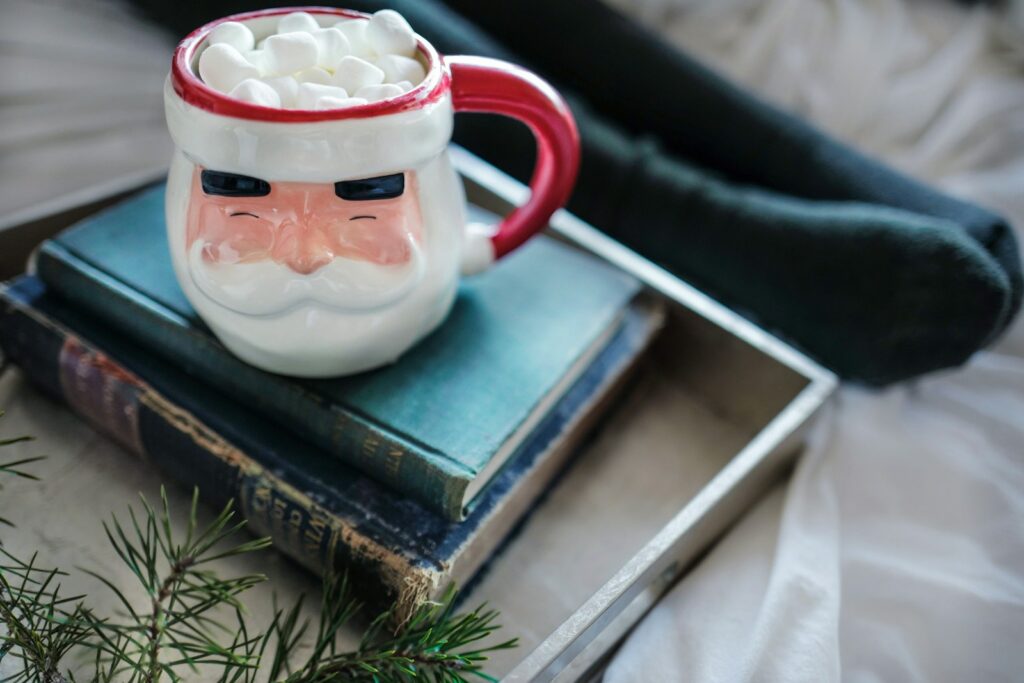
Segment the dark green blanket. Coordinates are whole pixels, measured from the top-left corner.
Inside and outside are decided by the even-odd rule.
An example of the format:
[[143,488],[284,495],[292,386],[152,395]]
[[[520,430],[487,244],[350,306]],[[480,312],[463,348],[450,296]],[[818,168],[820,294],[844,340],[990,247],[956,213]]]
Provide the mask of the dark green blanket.
[[[581,175],[569,208],[588,221],[800,347],[845,378],[881,385],[959,363],[1003,332],[1020,304],[1022,282],[1016,242],[1006,222],[993,214],[930,189],[837,142],[797,118],[769,107],[596,0],[447,0],[447,7],[434,0],[350,0],[346,6],[367,11],[393,6],[443,52],[495,56],[522,63],[551,79],[567,96],[579,123],[583,147]],[[534,152],[528,133],[518,124],[492,117],[462,116],[456,125],[456,140],[523,180],[529,177]],[[137,0],[181,35],[207,19],[267,3],[235,0],[214,3],[178,2],[172,11],[153,0]]]

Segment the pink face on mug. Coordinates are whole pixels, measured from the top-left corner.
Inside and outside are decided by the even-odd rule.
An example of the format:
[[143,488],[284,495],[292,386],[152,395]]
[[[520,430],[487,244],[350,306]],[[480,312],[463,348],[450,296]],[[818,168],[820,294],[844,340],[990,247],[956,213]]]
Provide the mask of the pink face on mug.
[[309,275],[338,258],[361,261],[383,267],[407,265],[413,256],[413,245],[421,241],[423,231],[414,173],[402,173],[329,183],[276,182],[197,167],[193,176],[186,247],[191,250],[196,241],[200,241],[203,261],[220,265],[245,264],[270,260],[302,275]]
[[415,172],[404,172],[332,182],[273,181],[196,166],[192,173],[185,232],[186,265],[191,280],[204,295],[226,309],[247,316],[276,316],[311,305],[326,315],[379,309],[403,299],[422,279],[429,265],[423,251],[424,231]]

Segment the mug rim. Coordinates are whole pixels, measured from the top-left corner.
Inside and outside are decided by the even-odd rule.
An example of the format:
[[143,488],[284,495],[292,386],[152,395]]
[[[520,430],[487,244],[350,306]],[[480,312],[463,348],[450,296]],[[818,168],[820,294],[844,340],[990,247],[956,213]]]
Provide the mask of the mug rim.
[[234,14],[211,21],[188,34],[176,47],[173,54],[170,79],[173,90],[184,102],[211,113],[247,120],[288,123],[321,122],[375,117],[419,109],[439,100],[451,91],[451,75],[442,57],[428,41],[416,34],[418,50],[427,62],[427,73],[423,80],[412,89],[398,97],[345,108],[320,110],[274,108],[238,100],[216,90],[203,82],[191,66],[197,50],[216,26],[229,21],[242,23],[263,17],[288,14],[301,11],[316,15],[330,15],[343,18],[368,20],[371,15],[353,10],[333,7],[305,6],[273,8]]

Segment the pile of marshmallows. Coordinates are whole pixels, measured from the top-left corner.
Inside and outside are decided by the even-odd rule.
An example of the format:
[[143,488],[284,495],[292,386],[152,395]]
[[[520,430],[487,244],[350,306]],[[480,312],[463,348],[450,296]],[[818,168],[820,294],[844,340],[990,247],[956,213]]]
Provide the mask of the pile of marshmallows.
[[248,27],[238,22],[226,22],[216,26],[209,36],[208,45],[199,57],[199,75],[207,85],[236,99],[267,107],[315,110],[344,108],[396,97],[410,90],[425,78],[424,66],[416,59],[417,43],[415,34],[405,19],[394,10],[381,10],[367,19],[344,20],[324,29],[310,13],[296,12],[284,16],[278,21],[277,32],[256,44],[255,37]]

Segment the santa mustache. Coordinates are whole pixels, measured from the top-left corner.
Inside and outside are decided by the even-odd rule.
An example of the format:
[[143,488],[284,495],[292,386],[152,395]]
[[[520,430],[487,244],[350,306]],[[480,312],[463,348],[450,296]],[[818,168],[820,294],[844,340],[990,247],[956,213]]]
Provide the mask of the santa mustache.
[[301,274],[270,259],[248,262],[226,263],[212,262],[202,256],[207,243],[201,239],[195,240],[188,251],[188,265],[192,281],[204,295],[224,307],[245,315],[264,316],[279,314],[307,304],[314,303],[341,311],[362,311],[385,307],[402,299],[421,281],[424,273],[424,259],[418,244],[409,238],[410,259],[401,265],[379,265],[365,261],[336,257],[329,263],[308,274]]

